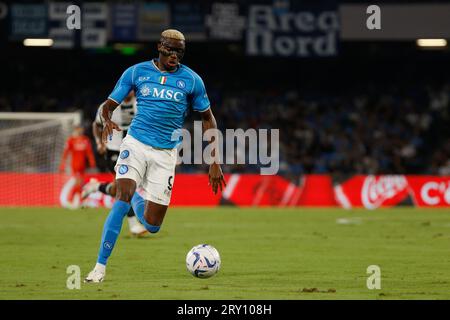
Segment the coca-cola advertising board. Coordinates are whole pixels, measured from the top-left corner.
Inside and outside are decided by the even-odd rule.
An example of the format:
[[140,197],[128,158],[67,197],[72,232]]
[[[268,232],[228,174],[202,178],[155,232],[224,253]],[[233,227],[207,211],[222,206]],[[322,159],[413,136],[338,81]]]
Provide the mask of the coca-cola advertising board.
[[419,207],[450,207],[450,177],[419,176],[407,177],[409,189],[413,197],[414,204]]
[[334,191],[336,199],[340,206],[345,208],[362,207],[369,209],[375,209],[381,207],[389,207],[403,205],[410,205],[420,207],[450,207],[450,177],[407,175],[392,175],[370,176],[358,175],[334,187]]

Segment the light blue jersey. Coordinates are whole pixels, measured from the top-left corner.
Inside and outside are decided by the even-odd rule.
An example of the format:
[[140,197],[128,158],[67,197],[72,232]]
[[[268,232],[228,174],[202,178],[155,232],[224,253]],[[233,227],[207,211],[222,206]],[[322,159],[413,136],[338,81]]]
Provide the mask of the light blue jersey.
[[210,104],[203,81],[197,73],[181,63],[175,72],[161,72],[155,64],[155,60],[151,60],[137,64],[127,69],[121,76],[109,98],[120,104],[131,90],[135,91],[137,102],[137,113],[130,126],[128,134],[143,143],[154,147],[168,149],[174,148],[180,140],[173,141],[173,134],[182,128],[190,104],[194,111],[204,112],[209,108]]

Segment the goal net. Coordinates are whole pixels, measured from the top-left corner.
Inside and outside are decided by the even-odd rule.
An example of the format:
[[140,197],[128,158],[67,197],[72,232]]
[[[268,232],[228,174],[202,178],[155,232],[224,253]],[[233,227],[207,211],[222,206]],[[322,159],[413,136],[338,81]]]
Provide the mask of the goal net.
[[28,113],[0,112],[0,175],[1,179],[0,188],[0,205],[24,205],[37,202],[46,206],[58,198],[61,185],[61,178],[53,173],[57,173],[64,148],[65,142],[72,132],[74,125],[81,125],[81,113]]

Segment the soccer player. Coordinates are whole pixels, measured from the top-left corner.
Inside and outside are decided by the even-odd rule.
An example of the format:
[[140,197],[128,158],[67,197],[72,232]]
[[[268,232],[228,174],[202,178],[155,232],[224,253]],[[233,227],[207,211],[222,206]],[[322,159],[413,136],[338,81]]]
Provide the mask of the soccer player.
[[[133,90],[129,94],[113,113],[111,119],[113,121],[120,126],[121,131],[114,130],[110,138],[105,145],[102,139],[103,124],[101,115],[103,107],[103,103],[99,108],[95,119],[92,124],[93,135],[95,139],[97,152],[105,158],[109,171],[114,174],[116,162],[118,158],[121,144],[123,139],[126,135],[130,124],[136,112],[136,100]],[[95,179],[91,179],[87,184],[83,186],[82,199],[87,198],[91,193],[99,191],[114,198],[116,194],[116,186],[115,181],[111,182],[101,183]],[[127,213],[129,229],[132,235],[139,236],[148,232],[143,225],[139,223],[131,207],[128,213]]]
[[[104,102],[102,115],[104,124],[103,141],[116,130],[121,131],[120,127],[111,120],[111,113],[118,106],[131,90],[134,90],[137,98],[137,113],[131,124],[127,134],[121,145],[119,158],[116,165],[116,181],[117,187],[116,200],[105,222],[96,265],[86,278],[84,282],[100,282],[104,280],[107,263],[121,229],[123,218],[132,206],[139,220],[149,232],[154,233],[159,231],[169,204],[173,185],[177,153],[176,145],[180,142],[172,139],[173,133],[182,128],[187,109],[191,106],[194,111],[200,112],[204,130],[217,127],[203,81],[198,74],[180,62],[185,52],[185,36],[174,28],[163,31],[158,46],[159,58],[137,64],[125,70],[108,99]],[[225,186],[225,182],[220,164],[214,161],[209,167],[209,181],[215,194]],[[135,190],[142,182],[145,192],[145,201]],[[217,140],[211,139],[210,143],[216,144]]]
[[60,172],[64,172],[66,161],[68,156],[71,155],[71,173],[77,179],[74,187],[69,195],[69,201],[73,201],[76,196],[78,200],[80,199],[84,173],[86,169],[86,159],[88,160],[91,168],[95,168],[96,165],[94,156],[89,138],[84,133],[84,129],[80,126],[75,126],[73,133],[66,142],[60,166]]

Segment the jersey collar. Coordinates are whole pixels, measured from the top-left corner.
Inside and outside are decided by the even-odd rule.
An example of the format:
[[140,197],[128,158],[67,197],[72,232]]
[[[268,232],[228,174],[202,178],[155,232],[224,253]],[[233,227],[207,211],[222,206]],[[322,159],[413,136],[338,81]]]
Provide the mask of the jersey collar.
[[155,62],[156,60],[157,62],[158,58],[155,58],[151,60],[151,63],[154,68],[157,71],[161,73],[170,74],[174,74],[178,72],[181,68],[181,64],[178,65],[177,70],[173,72],[165,71],[161,71],[158,67]]

